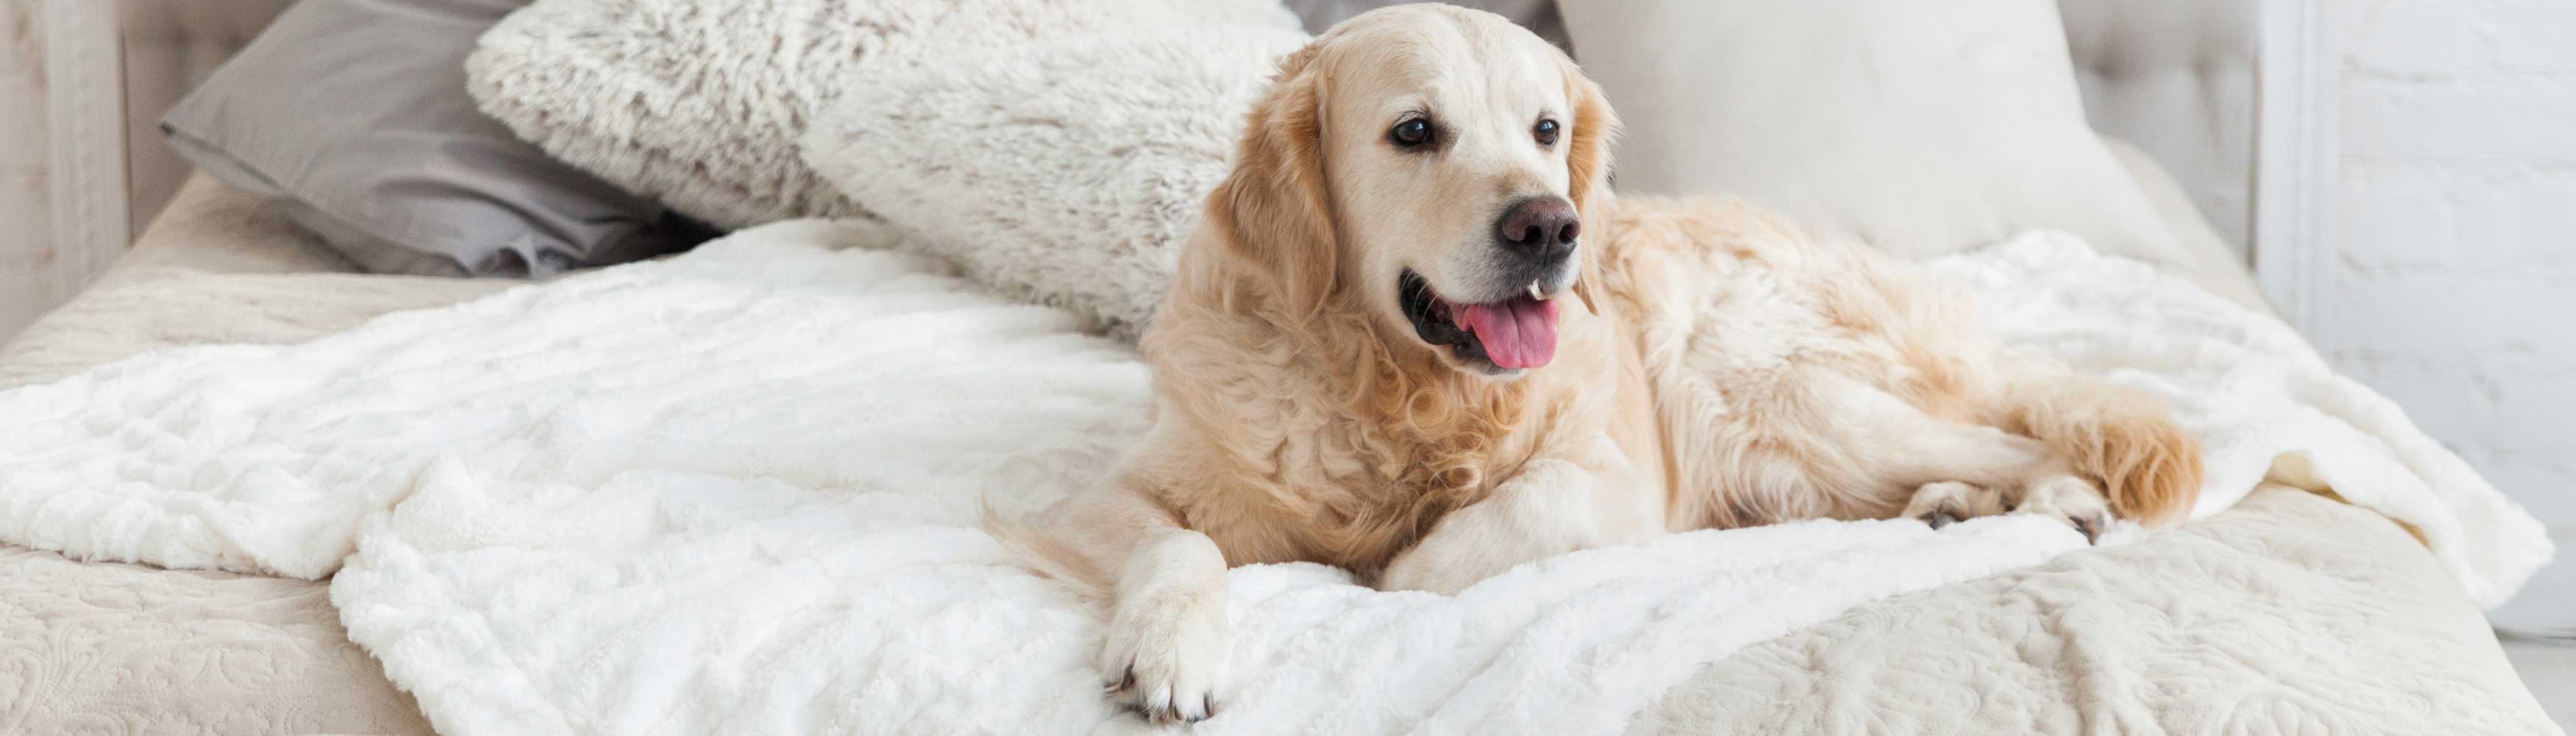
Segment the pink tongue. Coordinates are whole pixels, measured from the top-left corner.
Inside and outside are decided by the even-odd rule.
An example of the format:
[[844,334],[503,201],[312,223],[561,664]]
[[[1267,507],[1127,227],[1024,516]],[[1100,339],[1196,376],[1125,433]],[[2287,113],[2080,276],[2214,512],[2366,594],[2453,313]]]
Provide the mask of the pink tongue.
[[1555,347],[1558,309],[1556,300],[1542,301],[1524,298],[1515,298],[1504,302],[1465,306],[1462,319],[1479,337],[1490,360],[1503,368],[1534,368],[1544,366],[1552,360]]

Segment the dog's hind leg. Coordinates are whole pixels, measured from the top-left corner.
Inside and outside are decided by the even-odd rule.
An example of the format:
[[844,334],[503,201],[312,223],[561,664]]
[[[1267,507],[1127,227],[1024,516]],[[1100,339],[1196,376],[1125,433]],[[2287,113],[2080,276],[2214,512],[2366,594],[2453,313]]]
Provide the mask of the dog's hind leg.
[[2156,398],[2100,378],[2048,366],[2022,366],[2021,375],[2009,383],[1996,399],[1998,424],[2017,434],[2035,438],[2070,465],[2074,473],[2104,488],[2111,505],[2122,518],[2155,525],[2179,521],[2196,502],[2204,474],[2198,442],[2175,422],[2171,410]]
[[[2173,421],[2169,410],[2151,397],[2104,380],[2043,364],[2006,364],[2009,376],[1981,406],[1977,420],[1994,426],[1959,424],[1952,429],[1920,428],[1909,454],[1923,466],[1915,469],[1926,482],[1959,481],[1996,490],[2009,511],[2059,515],[2094,537],[2109,514],[2152,526],[2172,522],[2187,514],[2196,498],[2203,472],[2196,441]],[[1905,515],[1916,516],[1967,492],[1948,487],[1918,493]]]
[[1801,439],[1787,455],[1799,458],[1805,484],[1826,490],[1842,504],[1835,517],[1910,517],[1937,525],[1968,518],[2007,513],[2035,514],[2057,518],[2093,539],[2107,526],[2112,508],[2101,488],[2079,476],[2078,466],[2049,443],[1994,427],[1930,414],[1907,401],[1868,384],[1838,376],[1813,374],[1785,398],[1805,405],[1816,422],[1796,432],[1774,432]]

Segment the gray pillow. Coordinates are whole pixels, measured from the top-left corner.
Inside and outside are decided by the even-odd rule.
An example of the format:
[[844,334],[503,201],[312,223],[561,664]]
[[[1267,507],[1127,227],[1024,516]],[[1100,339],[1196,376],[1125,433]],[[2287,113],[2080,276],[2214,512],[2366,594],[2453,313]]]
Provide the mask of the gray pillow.
[[[1484,10],[1501,15],[1526,28],[1561,48],[1572,49],[1557,7],[1557,0],[1444,0],[1451,4]],[[1427,0],[1284,0],[1285,5],[1300,18],[1309,32],[1320,34],[1331,26],[1350,17],[1381,7]]]
[[375,272],[436,275],[544,275],[575,267],[623,262],[684,249],[712,235],[706,228],[665,213],[662,207],[550,158],[480,112],[466,90],[462,62],[481,34],[525,0],[303,0],[166,115],[161,124],[169,144],[209,174],[243,190],[284,200],[286,213],[362,266]]

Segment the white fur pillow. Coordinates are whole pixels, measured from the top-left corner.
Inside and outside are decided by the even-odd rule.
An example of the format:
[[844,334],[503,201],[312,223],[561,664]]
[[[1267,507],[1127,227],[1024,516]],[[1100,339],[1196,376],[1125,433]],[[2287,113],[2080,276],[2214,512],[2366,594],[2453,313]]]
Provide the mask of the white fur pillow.
[[1118,334],[1130,336],[1150,318],[1168,284],[1180,248],[1196,225],[1204,198],[1223,178],[1246,113],[1275,69],[1275,59],[1303,45],[1306,35],[1265,26],[1192,26],[1072,38],[862,81],[846,90],[843,104],[826,113],[805,142],[810,164],[884,221],[914,233],[912,247],[948,257],[974,279],[1026,299],[1072,309]]
[[1175,23],[1248,23],[1295,29],[1298,21],[1275,0],[537,0],[488,31],[467,63],[470,90],[486,112],[554,156],[695,217],[729,228],[798,216],[848,216],[865,212],[821,182],[799,159],[796,143],[808,123],[864,74],[949,62],[954,58],[1071,35]]

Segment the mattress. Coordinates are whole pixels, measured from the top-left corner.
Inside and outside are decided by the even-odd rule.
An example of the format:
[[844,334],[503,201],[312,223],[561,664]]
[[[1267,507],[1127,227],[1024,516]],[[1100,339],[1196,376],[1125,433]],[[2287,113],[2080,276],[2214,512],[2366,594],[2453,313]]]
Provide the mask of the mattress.
[[[1935,732],[2062,731],[2204,733],[2272,730],[2557,733],[2514,673],[2481,617],[2428,553],[2394,523],[2322,496],[2271,486],[2235,509],[2126,547],[2072,553],[2039,567],[1881,601],[1741,652],[1700,672],[1632,720],[1631,733]],[[374,660],[349,643],[321,583],[71,561],[50,553],[0,548],[0,675],[0,693],[0,732],[428,733],[410,698],[388,684]],[[254,199],[198,177],[107,279],[0,350],[0,388],[46,381],[154,347],[203,342],[286,342],[335,331],[389,311],[453,303],[507,287],[509,282],[362,276]]]

